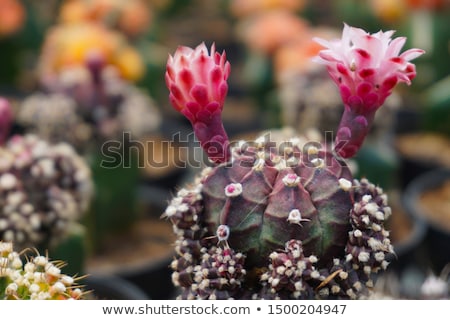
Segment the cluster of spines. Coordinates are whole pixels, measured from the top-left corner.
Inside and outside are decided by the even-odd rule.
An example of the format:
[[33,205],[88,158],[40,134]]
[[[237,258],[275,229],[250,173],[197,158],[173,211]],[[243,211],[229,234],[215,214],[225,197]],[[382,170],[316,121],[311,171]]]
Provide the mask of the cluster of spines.
[[76,284],[79,279],[66,275],[61,272],[61,268],[65,265],[63,262],[51,261],[47,257],[38,254],[33,256],[26,257],[25,264],[21,259],[20,254],[13,250],[13,245],[9,242],[0,242],[0,299],[9,300],[56,300],[81,299],[85,293],[82,286]]
[[190,283],[184,290],[179,298],[186,299],[233,299],[239,296],[246,273],[244,266],[245,256],[241,253],[236,253],[228,247],[223,248],[214,246],[209,249],[201,248],[201,262],[191,268],[191,272],[189,276]]
[[200,263],[202,259],[204,243],[205,230],[201,225],[201,220],[203,209],[201,191],[201,184],[196,181],[197,183],[193,188],[189,189],[185,188],[181,189],[177,192],[177,196],[173,198],[161,217],[169,219],[172,223],[174,232],[178,237],[175,243],[175,251],[177,255],[171,263],[171,268],[173,269],[172,280],[175,285],[184,289],[180,296],[187,298],[188,290],[193,283],[194,267]]
[[353,230],[349,232],[349,238],[346,250],[346,261],[352,264],[353,269],[357,270],[361,279],[365,279],[365,285],[372,288],[373,284],[371,276],[387,268],[389,259],[394,253],[393,247],[389,238],[389,233],[384,227],[384,222],[391,214],[391,209],[387,203],[387,197],[381,188],[376,186],[364,178],[360,181],[354,180],[354,206],[350,213],[351,226]]
[[285,251],[274,251],[269,255],[270,262],[268,270],[260,276],[263,287],[260,294],[255,294],[252,298],[273,299],[312,299],[315,294],[314,289],[324,278],[320,273],[316,266],[318,258],[313,255],[306,257],[302,248],[302,244],[300,240],[291,240],[286,243]]
[[79,147],[87,142],[91,137],[92,133],[88,124],[84,122],[76,112],[76,106],[75,102],[70,96],[57,93],[43,94],[45,93],[36,93],[23,100],[16,120],[19,124],[26,128],[27,132],[33,133],[50,142],[56,142],[65,141],[76,147]]

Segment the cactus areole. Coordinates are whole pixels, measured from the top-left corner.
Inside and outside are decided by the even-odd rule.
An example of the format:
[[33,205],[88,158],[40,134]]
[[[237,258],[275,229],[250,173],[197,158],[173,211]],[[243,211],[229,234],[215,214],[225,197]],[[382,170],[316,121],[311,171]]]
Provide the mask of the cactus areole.
[[[374,285],[375,275],[381,270],[386,269],[394,252],[383,223],[392,214],[383,190],[364,179],[356,180],[341,156],[349,154],[339,139],[334,146],[308,140],[308,137],[291,137],[277,145],[265,135],[251,142],[230,143],[219,117],[224,103],[230,66],[224,53],[217,53],[213,44],[210,55],[203,43],[194,49],[179,47],[174,56],[169,56],[166,75],[172,105],[190,120],[200,144],[215,165],[204,169],[192,184],[179,190],[162,216],[172,221],[177,238],[175,245],[176,255],[171,265],[173,283],[182,288],[180,298],[193,299],[267,299],[358,298],[366,296]],[[363,139],[356,124],[346,126],[347,137],[354,134]],[[350,140],[353,155],[359,146]]]

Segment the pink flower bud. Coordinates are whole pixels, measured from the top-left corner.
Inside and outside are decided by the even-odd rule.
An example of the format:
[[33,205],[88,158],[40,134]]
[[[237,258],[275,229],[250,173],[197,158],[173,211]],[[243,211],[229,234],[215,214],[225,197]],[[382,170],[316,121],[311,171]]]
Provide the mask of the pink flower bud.
[[170,92],[169,97],[172,106],[188,118],[201,145],[213,162],[219,163],[227,161],[229,157],[229,141],[222,124],[221,115],[224,102],[228,89],[227,79],[230,72],[230,65],[226,58],[225,51],[221,54],[215,51],[215,45],[213,44],[209,54],[206,46],[203,42],[194,49],[180,45],[173,56],[169,55],[165,76],[166,84]]

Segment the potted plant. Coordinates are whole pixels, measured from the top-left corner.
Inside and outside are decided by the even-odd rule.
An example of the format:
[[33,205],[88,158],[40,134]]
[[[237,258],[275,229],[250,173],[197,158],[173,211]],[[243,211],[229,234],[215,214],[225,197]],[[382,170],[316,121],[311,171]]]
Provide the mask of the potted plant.
[[[172,264],[174,284],[181,289],[180,298],[220,299],[233,298],[362,298],[373,288],[376,274],[388,267],[388,256],[394,253],[389,234],[384,228],[384,222],[392,214],[385,193],[366,179],[354,179],[344,159],[352,158],[359,150],[372,125],[375,113],[399,81],[409,83],[415,75],[414,65],[409,61],[421,55],[423,50],[412,49],[400,54],[405,38],[391,39],[392,32],[369,34],[363,30],[345,25],[342,39],[333,41],[317,40],[327,49],[321,50],[319,61],[327,66],[331,77],[339,87],[345,107],[333,148],[312,143],[300,144],[300,139],[293,137],[280,149],[264,137],[248,142],[243,141],[231,146],[221,120],[221,114],[227,93],[230,64],[223,53],[216,52],[214,44],[209,52],[204,42],[195,48],[181,47],[167,61],[166,82],[170,91],[169,99],[173,107],[188,118],[200,143],[211,163],[193,183],[179,190],[168,206],[163,216],[172,222],[177,239],[175,250],[176,254]],[[377,47],[376,51],[367,49],[369,44]]]

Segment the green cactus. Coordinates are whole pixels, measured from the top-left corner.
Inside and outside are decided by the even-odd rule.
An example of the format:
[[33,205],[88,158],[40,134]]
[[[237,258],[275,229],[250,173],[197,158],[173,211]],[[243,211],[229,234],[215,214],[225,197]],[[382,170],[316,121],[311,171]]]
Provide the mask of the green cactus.
[[82,289],[84,288],[76,283],[81,278],[75,278],[61,273],[61,269],[66,263],[55,261],[50,261],[48,257],[40,255],[36,252],[32,255],[27,256],[22,260],[21,254],[14,251],[12,242],[0,242],[0,300],[57,300],[80,299],[87,293]]

